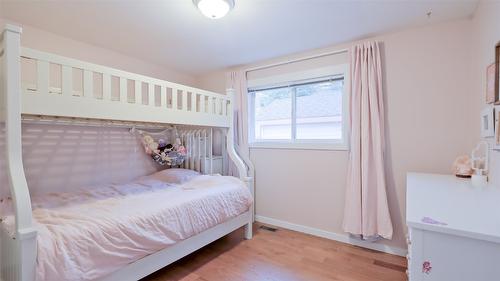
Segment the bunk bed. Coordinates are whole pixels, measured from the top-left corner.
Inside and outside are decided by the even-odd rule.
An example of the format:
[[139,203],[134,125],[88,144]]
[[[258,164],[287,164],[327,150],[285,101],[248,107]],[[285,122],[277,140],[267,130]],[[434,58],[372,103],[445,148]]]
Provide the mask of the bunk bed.
[[[212,174],[215,168],[220,171],[219,158],[214,158],[211,149],[213,130],[219,130],[225,134],[222,144],[224,148],[222,157],[230,159],[237,169],[239,178],[207,175],[197,175],[190,181],[175,184],[162,179],[162,173],[144,177],[125,185],[106,187],[122,195],[116,203],[126,209],[127,204],[139,204],[142,208],[150,201],[157,210],[161,198],[171,198],[178,193],[185,197],[175,197],[177,201],[192,204],[196,199],[200,208],[212,208],[218,205],[216,198],[223,196],[230,196],[222,200],[234,201],[234,207],[212,211],[222,213],[222,217],[213,216],[210,223],[199,223],[203,227],[194,228],[163,243],[155,244],[158,249],[153,252],[144,251],[129,261],[123,261],[102,274],[89,275],[81,279],[112,280],[138,280],[216,240],[241,227],[245,227],[245,239],[251,239],[254,208],[252,197],[254,193],[253,167],[247,158],[242,159],[236,151],[233,138],[233,111],[232,107],[233,91],[228,89],[226,96],[157,79],[21,47],[21,28],[13,25],[6,25],[2,32],[0,55],[0,121],[4,127],[6,172],[13,211],[10,223],[3,222],[0,228],[1,266],[1,280],[6,281],[33,281],[42,276],[38,271],[41,263],[36,257],[43,254],[44,259],[55,258],[48,252],[40,253],[40,247],[47,245],[47,241],[58,241],[41,228],[36,218],[37,207],[44,204],[41,198],[31,198],[23,166],[21,128],[23,120],[35,122],[74,124],[104,124],[128,126],[179,126],[183,140],[188,148],[188,158],[181,167],[202,174]],[[35,83],[21,83],[21,59],[28,59],[36,64]],[[50,83],[50,68],[53,64],[60,67],[60,87],[56,89]],[[127,192],[136,192],[138,185],[145,188],[142,204],[127,198]],[[101,216],[108,216],[122,227],[128,224],[106,212]],[[158,211],[147,208],[140,214],[159,217]],[[226,194],[214,193],[212,185],[225,190]],[[168,213],[162,215],[165,221],[182,219],[169,217]],[[193,211],[191,217],[202,216],[202,212]],[[176,213],[183,212],[180,204],[176,206]],[[73,212],[82,213],[82,204]],[[81,84],[80,90],[76,90],[75,83]],[[101,77],[97,86],[95,75]],[[141,242],[131,241],[137,246]],[[77,275],[72,275],[75,280],[79,279]],[[207,142],[210,149],[207,154]],[[65,201],[60,204],[71,204]],[[101,93],[97,96],[96,89]]]

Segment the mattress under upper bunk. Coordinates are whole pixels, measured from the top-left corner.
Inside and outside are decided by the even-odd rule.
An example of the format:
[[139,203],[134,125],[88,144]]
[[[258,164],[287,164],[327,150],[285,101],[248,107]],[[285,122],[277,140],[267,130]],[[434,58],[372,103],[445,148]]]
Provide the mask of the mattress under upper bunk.
[[[244,183],[233,177],[200,175],[193,171],[181,169],[168,169],[125,184],[109,184],[62,193],[53,193],[32,197],[34,226],[38,230],[37,243],[38,252],[36,275],[38,280],[93,280],[100,279],[129,264],[229,220],[249,210],[253,200],[251,194]],[[13,233],[14,225],[12,216],[2,217],[2,226]],[[0,206],[8,210],[9,200],[3,200]]]

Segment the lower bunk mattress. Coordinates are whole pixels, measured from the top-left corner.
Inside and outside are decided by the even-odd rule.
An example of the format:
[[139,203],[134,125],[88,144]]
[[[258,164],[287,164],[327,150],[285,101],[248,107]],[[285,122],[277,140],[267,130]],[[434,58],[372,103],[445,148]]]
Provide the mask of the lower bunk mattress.
[[[251,194],[243,182],[235,177],[195,175],[185,182],[167,182],[168,178],[154,174],[136,180],[130,183],[117,185],[113,184],[67,193],[52,193],[32,198],[34,224],[38,231],[37,242],[37,280],[93,280],[102,278],[127,265],[144,257],[204,231],[248,211],[253,201]],[[12,216],[4,216],[2,220],[3,227],[13,232],[14,220]]]

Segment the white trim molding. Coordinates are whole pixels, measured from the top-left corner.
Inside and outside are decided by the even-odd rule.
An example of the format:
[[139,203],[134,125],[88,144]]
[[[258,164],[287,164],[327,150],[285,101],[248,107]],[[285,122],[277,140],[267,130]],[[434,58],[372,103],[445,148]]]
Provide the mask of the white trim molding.
[[306,142],[293,142],[295,143],[287,142],[277,142],[268,141],[266,142],[254,142],[249,144],[249,149],[277,149],[300,150],[322,150],[345,151],[349,151],[349,145],[344,143],[343,141],[335,142],[319,142],[314,141]]
[[259,222],[279,227],[286,229],[295,231],[340,242],[361,247],[382,252],[395,255],[404,257],[408,254],[406,249],[390,246],[378,243],[374,243],[355,239],[346,234],[341,234],[327,231],[302,225],[292,223],[272,218],[256,215],[256,221]]

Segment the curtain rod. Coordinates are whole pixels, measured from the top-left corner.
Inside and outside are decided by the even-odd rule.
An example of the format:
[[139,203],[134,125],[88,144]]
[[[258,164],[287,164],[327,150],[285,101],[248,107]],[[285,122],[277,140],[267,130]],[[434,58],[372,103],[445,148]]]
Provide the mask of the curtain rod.
[[272,64],[271,64],[249,68],[245,69],[245,73],[274,67],[302,61],[333,55],[343,53],[348,51],[347,47],[346,49],[342,49],[334,51],[327,52],[315,55],[304,57],[289,60]]

